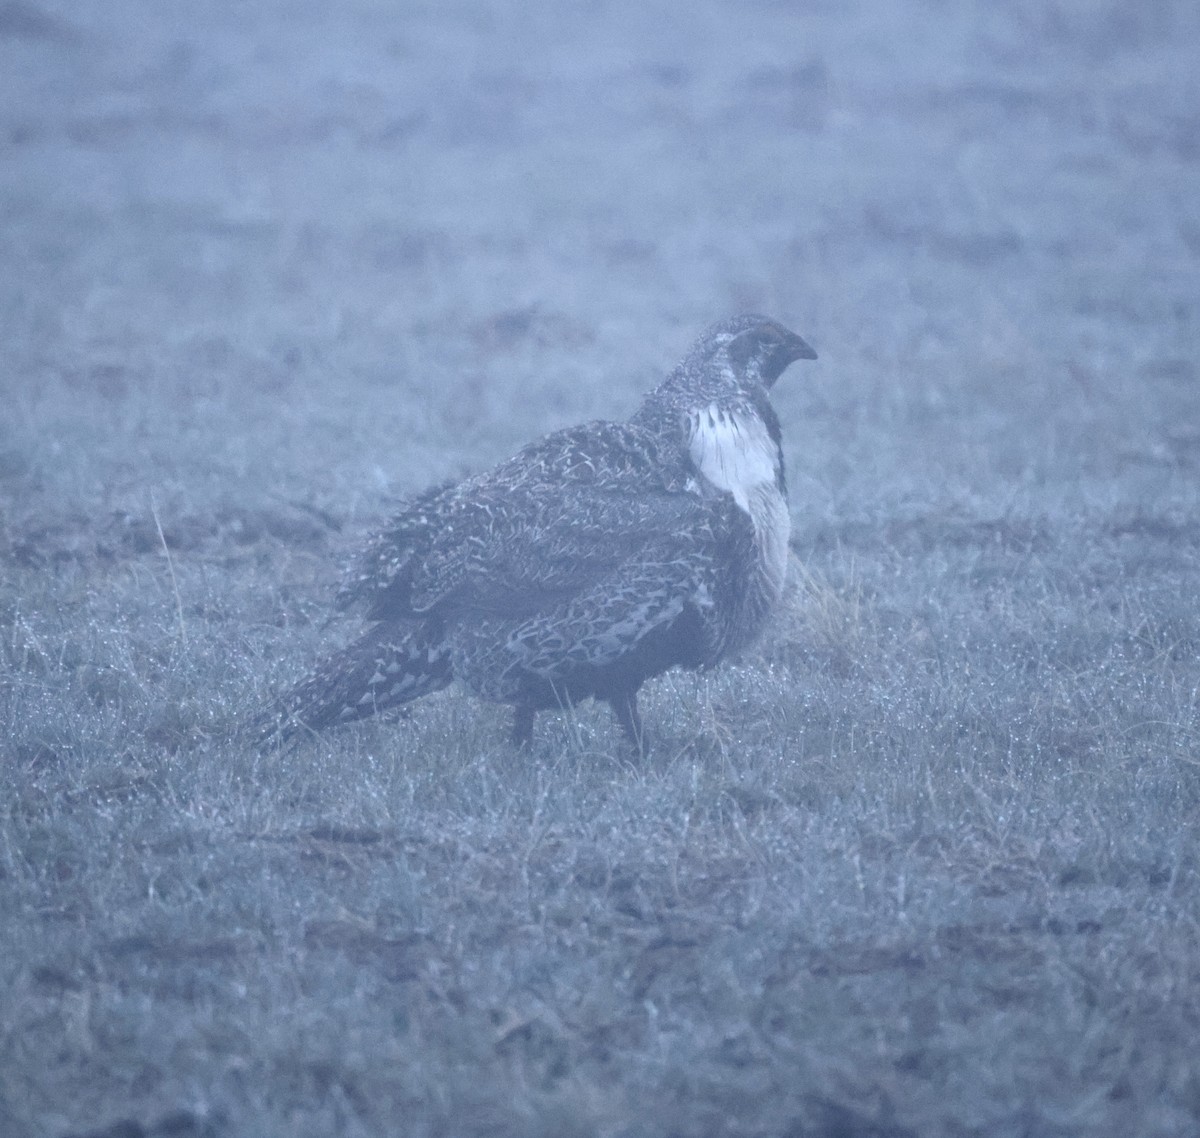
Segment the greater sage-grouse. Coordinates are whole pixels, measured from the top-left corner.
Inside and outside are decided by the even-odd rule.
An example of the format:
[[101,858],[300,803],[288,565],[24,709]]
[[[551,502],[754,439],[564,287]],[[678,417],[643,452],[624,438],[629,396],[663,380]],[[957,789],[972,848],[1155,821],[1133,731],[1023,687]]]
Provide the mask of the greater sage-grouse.
[[756,637],[783,592],[790,529],[779,423],[767,391],[793,361],[817,356],[801,337],[762,315],[742,315],[712,326],[626,423],[596,421],[550,434],[488,472],[429,490],[411,499],[361,555],[338,596],[341,607],[360,606],[372,625],[360,639],[331,658],[256,720],[255,731],[265,743],[357,720],[444,688],[456,678],[483,699],[515,705],[514,742],[529,745],[537,711],[565,707],[587,697],[607,700],[636,750],[644,743],[636,696],[644,681],[675,666],[707,670]]

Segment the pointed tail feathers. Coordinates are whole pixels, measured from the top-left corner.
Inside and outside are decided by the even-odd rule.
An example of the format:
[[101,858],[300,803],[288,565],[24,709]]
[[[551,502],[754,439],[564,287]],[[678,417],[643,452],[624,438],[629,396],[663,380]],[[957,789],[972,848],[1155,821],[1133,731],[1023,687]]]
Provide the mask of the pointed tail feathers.
[[343,723],[359,720],[446,687],[453,677],[448,653],[421,628],[399,628],[394,625],[378,625],[353,644],[326,659],[314,674],[279,697],[246,725],[245,733],[260,747],[281,746],[300,736]]

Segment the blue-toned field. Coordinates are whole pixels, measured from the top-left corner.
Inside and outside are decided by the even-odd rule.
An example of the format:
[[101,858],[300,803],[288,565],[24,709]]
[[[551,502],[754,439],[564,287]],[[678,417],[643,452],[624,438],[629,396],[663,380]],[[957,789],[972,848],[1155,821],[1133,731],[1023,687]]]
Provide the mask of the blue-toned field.
[[[0,1134],[14,1138],[277,1138],[395,1135],[455,1138],[1188,1138],[1200,1127],[1200,8],[1175,2],[837,3],[422,2],[0,1]],[[488,466],[559,425],[627,415],[711,320],[761,310],[799,331],[821,353],[776,386],[791,484],[793,589],[761,648],[708,677],[670,673],[644,691],[650,754],[634,764],[604,707],[542,717],[532,754],[507,744],[508,713],[453,689],[413,706],[411,718],[349,728],[265,757],[230,739],[231,728],[357,630],[330,605],[341,564],[404,495]]]

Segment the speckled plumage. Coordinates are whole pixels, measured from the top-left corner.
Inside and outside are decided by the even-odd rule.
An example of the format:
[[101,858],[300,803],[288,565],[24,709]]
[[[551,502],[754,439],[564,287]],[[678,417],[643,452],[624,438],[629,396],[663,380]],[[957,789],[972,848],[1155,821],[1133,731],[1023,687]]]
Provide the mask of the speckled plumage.
[[359,557],[337,598],[342,607],[360,607],[373,625],[361,639],[331,658],[255,722],[258,735],[278,739],[364,717],[444,687],[456,678],[484,699],[515,705],[515,740],[528,744],[536,712],[593,697],[608,700],[635,747],[643,745],[636,696],[643,681],[672,667],[709,668],[757,636],[782,590],[789,524],[779,426],[767,389],[793,360],[816,358],[804,340],[767,318],[748,314],[714,325],[626,423],[594,422],[549,434],[488,472],[429,490],[409,501]]

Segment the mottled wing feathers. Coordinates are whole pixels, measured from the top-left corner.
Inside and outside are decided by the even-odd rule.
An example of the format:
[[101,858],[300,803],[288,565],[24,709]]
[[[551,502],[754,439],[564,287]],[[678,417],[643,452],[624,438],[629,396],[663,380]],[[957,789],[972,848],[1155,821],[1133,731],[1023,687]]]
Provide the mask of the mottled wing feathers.
[[361,605],[368,619],[379,620],[411,613],[411,591],[415,572],[461,498],[461,485],[451,482],[434,487],[411,499],[378,535],[358,554],[344,580],[336,598],[338,607],[344,609]]
[[547,679],[568,678],[575,668],[604,668],[628,655],[645,638],[676,623],[690,609],[696,623],[696,636],[677,662],[699,666],[707,652],[702,627],[712,605],[712,559],[708,551],[686,550],[679,543],[664,539],[644,547],[568,601],[519,624],[508,637],[505,646],[519,668]]
[[671,515],[686,485],[686,471],[677,453],[668,462],[656,437],[626,424],[595,422],[548,435],[488,473],[413,498],[359,559],[340,595],[342,605],[363,604],[369,619],[382,620],[422,616],[437,610],[528,614],[584,587],[635,551],[654,526],[667,526],[679,520]]
[[584,587],[524,618],[506,617],[498,613],[458,621],[451,636],[454,669],[477,693],[494,700],[550,706],[619,688],[635,689],[645,678],[677,665],[703,668],[719,659],[723,636],[713,598],[722,586],[711,526],[706,524],[682,535],[660,532],[648,536],[633,553],[598,574]]
[[554,505],[517,502],[494,522],[485,539],[449,545],[446,551],[452,562],[441,562],[436,546],[423,566],[413,593],[425,610],[444,616],[492,614],[515,618],[540,612],[590,589],[627,562],[645,558],[647,546],[694,523],[701,504],[689,494],[647,493],[638,498],[627,498],[594,488],[568,490],[555,496]]

